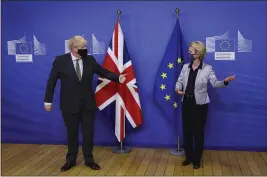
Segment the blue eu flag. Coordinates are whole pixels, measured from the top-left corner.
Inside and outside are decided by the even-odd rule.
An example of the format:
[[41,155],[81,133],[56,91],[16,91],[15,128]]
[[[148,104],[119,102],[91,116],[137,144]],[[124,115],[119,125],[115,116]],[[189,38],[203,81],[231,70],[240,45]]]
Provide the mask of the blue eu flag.
[[153,95],[154,93],[154,100],[164,115],[169,121],[172,127],[177,134],[179,130],[178,126],[178,122],[181,122],[181,116],[180,112],[181,102],[181,98],[175,91],[175,85],[185,60],[185,58],[188,58],[188,49],[185,42],[180,26],[179,19],[177,19],[176,24],[174,28],[162,60],[157,72],[154,88]]
[[32,54],[32,46],[30,42],[27,42],[23,43],[16,43],[16,54]]
[[215,52],[234,52],[235,50],[235,41],[231,39],[225,39],[221,40],[216,40],[215,43]]

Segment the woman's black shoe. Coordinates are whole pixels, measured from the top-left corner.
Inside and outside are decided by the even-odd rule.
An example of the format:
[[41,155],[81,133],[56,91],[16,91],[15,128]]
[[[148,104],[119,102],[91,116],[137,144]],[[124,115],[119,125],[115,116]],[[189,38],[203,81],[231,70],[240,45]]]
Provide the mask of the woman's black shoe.
[[194,163],[193,168],[196,169],[200,168],[200,165],[198,163],[197,165],[195,164]]
[[192,163],[190,162],[192,161],[186,160],[182,162],[182,166],[186,166]]

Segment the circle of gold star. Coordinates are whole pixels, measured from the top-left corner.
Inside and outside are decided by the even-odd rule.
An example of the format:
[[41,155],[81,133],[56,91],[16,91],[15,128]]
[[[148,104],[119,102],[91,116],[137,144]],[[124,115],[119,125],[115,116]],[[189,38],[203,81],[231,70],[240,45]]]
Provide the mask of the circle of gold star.
[[223,41],[220,43],[220,47],[222,51],[227,50],[230,48],[230,43],[227,41]]
[[28,46],[26,44],[22,44],[22,46],[21,44],[19,49],[21,53],[27,53],[28,51]]

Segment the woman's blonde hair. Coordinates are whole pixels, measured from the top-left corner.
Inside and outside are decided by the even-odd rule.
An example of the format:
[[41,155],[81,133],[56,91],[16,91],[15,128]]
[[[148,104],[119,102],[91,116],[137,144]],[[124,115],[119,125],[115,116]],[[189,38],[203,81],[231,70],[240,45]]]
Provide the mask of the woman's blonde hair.
[[78,36],[73,36],[68,42],[68,46],[70,51],[71,50],[75,47],[81,47],[86,45],[87,43],[87,42],[82,36],[76,35]]
[[205,58],[206,52],[206,48],[203,42],[199,41],[192,41],[190,44],[190,46],[194,47],[199,53],[200,51],[200,59],[201,59]]

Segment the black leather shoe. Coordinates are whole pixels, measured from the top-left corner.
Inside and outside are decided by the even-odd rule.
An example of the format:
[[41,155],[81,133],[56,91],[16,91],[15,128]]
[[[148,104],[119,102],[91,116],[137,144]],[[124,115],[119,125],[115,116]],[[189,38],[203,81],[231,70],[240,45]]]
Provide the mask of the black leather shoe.
[[192,161],[186,160],[182,162],[182,166],[186,166],[192,163],[190,162]]
[[66,171],[70,169],[76,165],[76,163],[74,163],[66,162],[61,168],[62,173],[64,171]]
[[93,170],[100,170],[100,166],[94,162],[87,162],[84,164]]

